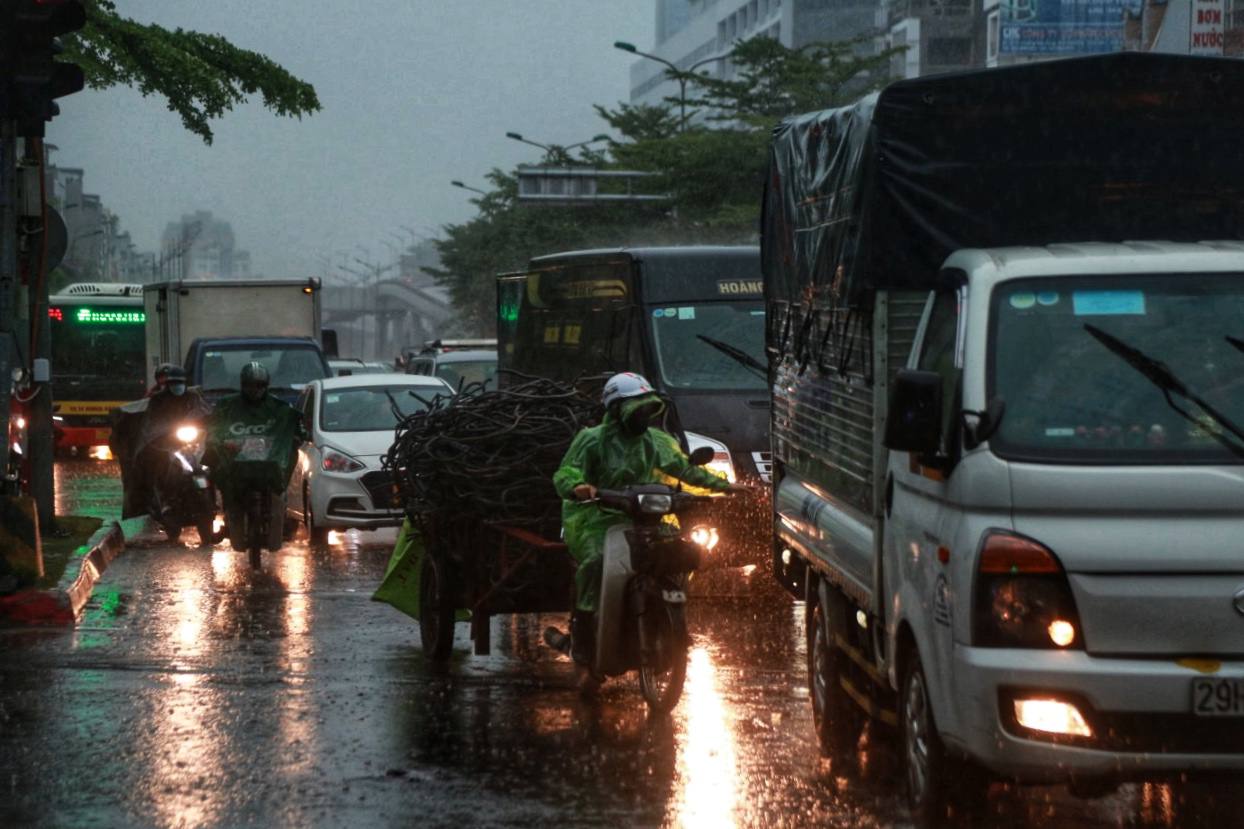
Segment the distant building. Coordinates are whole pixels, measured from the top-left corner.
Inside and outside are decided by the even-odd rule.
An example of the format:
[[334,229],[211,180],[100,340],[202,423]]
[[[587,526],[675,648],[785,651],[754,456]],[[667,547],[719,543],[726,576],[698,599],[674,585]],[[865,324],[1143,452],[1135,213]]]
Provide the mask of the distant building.
[[[773,37],[787,47],[796,48],[815,42],[835,42],[878,34],[881,0],[656,0],[656,43],[651,49],[640,47],[685,69],[700,61],[727,54],[736,42],[757,37]],[[666,77],[666,67],[656,61],[640,58],[630,68],[631,102],[655,105],[679,94],[679,85]],[[697,71],[723,80],[735,77],[736,69],[728,59],[704,63]],[[861,49],[872,53],[879,45],[871,41]]]
[[72,281],[109,282],[143,282],[149,279],[152,272],[148,264],[153,255],[137,253],[128,232],[122,232],[120,218],[104,206],[101,196],[84,192],[84,172],[82,168],[60,167],[47,162],[45,166],[45,182],[49,205],[59,213],[66,226],[66,252],[59,267]]
[[250,256],[246,250],[237,250],[233,231],[229,222],[217,219],[208,211],[197,211],[167,225],[162,236],[160,262],[161,278],[223,280],[247,278],[252,275]]

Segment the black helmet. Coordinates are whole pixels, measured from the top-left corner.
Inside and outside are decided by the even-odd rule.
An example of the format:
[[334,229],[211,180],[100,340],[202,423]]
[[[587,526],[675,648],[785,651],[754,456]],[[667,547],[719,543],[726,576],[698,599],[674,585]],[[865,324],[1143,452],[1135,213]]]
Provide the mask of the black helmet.
[[260,401],[266,395],[270,382],[269,373],[262,363],[255,361],[251,361],[242,368],[240,378],[241,393],[244,398],[252,403]]
[[169,382],[174,382],[179,381],[184,383],[186,379],[186,374],[184,368],[172,363],[162,363],[156,370],[154,376],[157,384],[163,385]]

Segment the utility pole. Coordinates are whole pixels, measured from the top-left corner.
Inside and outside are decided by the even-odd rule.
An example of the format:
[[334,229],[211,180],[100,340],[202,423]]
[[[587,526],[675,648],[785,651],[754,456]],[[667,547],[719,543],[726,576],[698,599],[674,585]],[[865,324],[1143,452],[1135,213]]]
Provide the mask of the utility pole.
[[32,358],[32,396],[28,410],[28,441],[30,464],[30,489],[37,505],[40,528],[54,530],[54,466],[53,393],[51,381],[51,333],[48,319],[49,293],[44,214],[46,208],[43,191],[43,156],[42,139],[28,137],[23,140],[24,146],[20,182],[22,192],[24,233],[22,237],[28,241],[25,257],[29,288],[29,352]]
[[[0,407],[0,474],[7,476],[9,457],[9,421],[12,402],[12,371],[16,363],[14,303],[17,282],[16,222],[16,128],[13,119],[0,118],[0,387],[4,392]],[[5,489],[9,488],[6,477]]]

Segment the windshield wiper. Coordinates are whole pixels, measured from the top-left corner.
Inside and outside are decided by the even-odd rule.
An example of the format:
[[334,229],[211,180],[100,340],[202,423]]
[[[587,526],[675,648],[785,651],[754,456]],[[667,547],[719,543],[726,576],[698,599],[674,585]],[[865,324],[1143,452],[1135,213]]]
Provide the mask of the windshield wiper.
[[768,378],[767,366],[746,352],[732,345],[702,334],[696,334],[697,338],[720,351],[754,372],[767,382]]
[[1170,369],[1166,364],[1151,357],[1091,324],[1085,324],[1084,329],[1095,339],[1161,390],[1169,406],[1188,421],[1204,428],[1204,424],[1194,415],[1182,408],[1174,401],[1172,394],[1177,395],[1195,404],[1221,427],[1231,433],[1234,439],[1220,431],[1211,429],[1206,430],[1216,440],[1235,455],[1244,459],[1244,430],[1230,418],[1218,411],[1206,401],[1188,388]]
[[390,402],[392,411],[396,421],[399,423],[404,420],[406,416],[402,411],[396,399],[388,388],[382,390]]

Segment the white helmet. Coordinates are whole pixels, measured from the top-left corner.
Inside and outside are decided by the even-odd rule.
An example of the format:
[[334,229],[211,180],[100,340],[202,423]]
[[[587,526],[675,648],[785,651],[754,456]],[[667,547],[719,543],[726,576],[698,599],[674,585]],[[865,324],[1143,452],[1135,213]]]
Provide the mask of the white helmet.
[[605,383],[602,395],[602,403],[607,408],[616,401],[654,393],[654,389],[648,381],[640,375],[630,372],[624,372],[613,376]]

